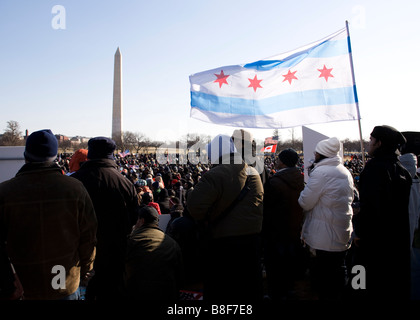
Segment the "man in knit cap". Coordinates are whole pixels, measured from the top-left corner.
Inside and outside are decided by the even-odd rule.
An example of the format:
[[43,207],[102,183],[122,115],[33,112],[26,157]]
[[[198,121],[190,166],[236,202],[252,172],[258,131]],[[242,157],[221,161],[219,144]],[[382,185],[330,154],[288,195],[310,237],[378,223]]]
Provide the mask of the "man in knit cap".
[[390,126],[375,126],[370,137],[370,142],[368,148],[368,153],[372,158],[366,164],[360,175],[359,193],[360,199],[360,211],[354,218],[353,222],[355,234],[355,263],[364,267],[366,271],[366,290],[357,290],[370,299],[409,299],[410,291],[410,254],[409,209],[409,199],[412,180],[410,174],[401,164],[398,158],[399,150],[406,142],[405,137],[397,130]]
[[342,296],[346,283],[345,255],[350,245],[352,229],[351,221],[352,217],[352,203],[354,195],[353,179],[348,169],[344,167],[339,153],[341,145],[337,138],[333,137],[319,142],[315,149],[315,162],[313,168],[310,172],[308,181],[298,200],[305,213],[305,219],[302,229],[302,239],[315,255],[312,273],[315,285],[321,299],[336,299]]
[[69,165],[69,171],[68,175],[70,175],[79,170],[82,163],[86,161],[87,161],[87,157],[88,151],[87,149],[79,149],[75,151],[70,160]]
[[58,146],[56,138],[50,129],[33,132],[27,139],[24,154],[26,164],[19,170],[14,178],[0,184],[0,236],[1,246],[6,245],[7,251],[23,286],[25,299],[32,299],[53,300],[58,299],[75,300],[79,298],[79,283],[88,279],[92,270],[95,252],[97,222],[93,205],[88,193],[82,183],[63,174],[61,169],[54,161],[57,155]]
[[274,300],[293,298],[291,294],[294,288],[295,281],[302,275],[305,270],[305,250],[301,244],[300,237],[301,228],[303,220],[303,211],[298,202],[299,195],[304,188],[304,177],[300,169],[296,166],[300,158],[294,149],[285,149],[280,152],[275,163],[277,171],[264,185],[264,206],[263,229],[264,261],[266,269],[268,289],[269,296]]
[[79,170],[70,176],[81,181],[86,188],[93,202],[98,221],[98,236],[97,253],[94,267],[95,273],[87,288],[86,299],[95,299],[100,300],[121,298],[122,294],[124,263],[126,247],[126,240],[137,218],[136,210],[139,204],[136,190],[134,184],[120,173],[113,154],[117,146],[112,139],[105,137],[93,137],[88,142],[88,160],[82,164]]

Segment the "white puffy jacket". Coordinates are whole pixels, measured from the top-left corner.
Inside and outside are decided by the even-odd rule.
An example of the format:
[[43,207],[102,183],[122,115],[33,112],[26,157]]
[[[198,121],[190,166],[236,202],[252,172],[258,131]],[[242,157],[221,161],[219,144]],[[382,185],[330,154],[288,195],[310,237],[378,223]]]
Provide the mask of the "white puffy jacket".
[[303,191],[301,192],[298,202],[305,212],[305,218],[302,230],[302,240],[313,249],[328,251],[344,251],[350,247],[349,241],[353,230],[351,221],[353,212],[351,205],[354,197],[353,180],[350,172],[342,164],[340,156],[330,158],[326,158],[315,164],[314,168]]

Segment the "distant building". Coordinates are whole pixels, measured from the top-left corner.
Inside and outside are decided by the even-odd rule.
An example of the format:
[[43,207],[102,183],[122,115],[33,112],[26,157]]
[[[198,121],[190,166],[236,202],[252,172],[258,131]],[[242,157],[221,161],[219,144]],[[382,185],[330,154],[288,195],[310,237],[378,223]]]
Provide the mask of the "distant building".
[[61,142],[65,141],[70,140],[69,137],[63,135],[57,134],[55,136],[58,141],[59,142]]

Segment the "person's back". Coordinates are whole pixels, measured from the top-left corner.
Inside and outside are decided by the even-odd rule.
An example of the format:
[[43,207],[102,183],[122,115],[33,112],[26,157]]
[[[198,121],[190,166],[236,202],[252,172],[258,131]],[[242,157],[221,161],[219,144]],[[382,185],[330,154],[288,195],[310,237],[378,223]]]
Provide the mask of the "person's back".
[[338,157],[324,159],[320,161],[312,172],[307,185],[300,195],[299,202],[303,209],[309,212],[306,215],[304,224],[302,228],[302,237],[312,248],[329,251],[342,251],[348,249],[350,245],[349,242],[352,231],[351,218],[352,220],[352,210],[351,205],[354,195],[352,178],[350,173],[340,162]]
[[[300,241],[300,235],[303,218],[303,210],[299,205],[298,200],[300,193],[304,188],[304,178],[299,168],[296,167],[297,159],[297,153],[296,158],[290,165],[283,165],[278,172],[265,183],[264,188],[264,210],[263,231],[270,240],[279,240],[285,242],[296,241]],[[286,157],[290,151],[285,149],[279,155],[284,161],[288,161]],[[281,161],[278,158],[277,163]]]
[[[7,250],[24,289],[25,299],[61,299],[75,293],[83,277],[92,270],[95,253],[96,232],[97,222],[93,206],[90,198],[82,183],[64,175],[61,169],[51,161],[32,161],[31,156],[25,155],[27,161],[14,178],[0,184],[0,216],[1,240],[6,242]],[[66,282],[54,287],[52,284],[57,272],[61,272]],[[30,135],[27,141],[26,153],[32,140]],[[57,139],[52,135],[51,139]]]
[[291,149],[286,149],[281,152],[276,160],[276,168],[280,170],[264,184],[264,215],[262,232],[264,249],[264,263],[266,270],[268,294],[271,299],[283,299],[289,297],[293,291],[296,280],[303,275],[306,270],[305,255],[305,251],[301,243],[300,238],[301,228],[303,220],[303,211],[298,202],[299,196],[304,187],[304,178],[300,170],[296,166],[298,159],[297,153]]
[[[127,246],[125,274],[125,287],[127,298],[137,300],[145,300],[174,301],[178,299],[179,291],[182,281],[183,267],[181,250],[176,241],[157,227],[159,216],[154,208],[145,206],[140,210],[139,219],[146,219],[141,223],[138,222],[129,237]],[[150,220],[152,214],[155,216]]]
[[[366,267],[366,290],[367,296],[374,299],[389,298],[407,299],[409,295],[410,259],[409,222],[408,208],[411,183],[411,176],[398,160],[397,151],[398,146],[405,138],[392,127],[384,126],[378,126],[371,132],[371,142],[369,146],[369,154],[374,157],[367,162],[364,169],[360,175],[360,210],[353,220],[355,231],[355,243],[357,247],[355,254],[356,263]],[[394,274],[397,279],[392,279]]]
[[341,146],[340,141],[335,137],[318,141],[315,150],[315,160],[313,168],[310,172],[308,181],[300,195],[298,201],[305,212],[305,217],[303,225],[301,238],[315,255],[310,263],[310,271],[313,286],[319,294],[320,299],[341,299],[344,293],[347,277],[345,259],[347,251],[350,247],[351,241],[353,211],[351,205],[354,198],[354,187],[352,175],[343,165],[339,153]]
[[113,155],[115,144],[111,139],[100,137],[89,139],[88,146],[88,159],[72,177],[81,181],[88,191],[94,205],[98,221],[97,244],[97,253],[95,261],[95,275],[87,291],[88,300],[93,296],[108,299],[118,296],[122,283],[125,249],[126,251],[126,238],[136,220],[135,210],[138,205],[137,193],[133,183],[118,172]]
[[170,230],[165,231],[178,243],[181,249],[184,265],[184,288],[189,290],[198,291],[202,288],[202,276],[203,270],[202,249],[198,234],[198,229],[197,225],[186,209],[181,216],[173,220]]
[[[245,163],[231,165],[221,164],[213,168],[204,175],[191,193],[188,203],[188,207],[191,214],[196,220],[201,220],[205,219],[208,212],[208,208],[212,207],[210,220],[216,219],[218,215],[232,203],[241,190],[241,186],[245,184],[247,177],[249,177],[249,191],[241,202],[240,201],[227,216],[223,218],[223,223],[215,225],[212,229],[213,237],[216,238],[260,233],[262,225],[262,210],[263,188],[260,178],[256,170],[252,167],[248,167]],[[208,188],[215,188],[210,192],[202,191]]]
[[[204,174],[188,198],[187,207],[192,217],[199,223],[209,223],[211,238],[208,242],[205,253],[204,298],[213,301],[245,301],[255,301],[262,298],[262,287],[260,251],[260,234],[262,226],[263,211],[262,207],[263,197],[263,188],[259,174],[254,168],[247,166],[236,150],[230,137],[219,135],[213,139],[209,146],[212,163],[220,163]],[[216,222],[223,213],[247,186],[249,190],[244,196],[220,221]]]

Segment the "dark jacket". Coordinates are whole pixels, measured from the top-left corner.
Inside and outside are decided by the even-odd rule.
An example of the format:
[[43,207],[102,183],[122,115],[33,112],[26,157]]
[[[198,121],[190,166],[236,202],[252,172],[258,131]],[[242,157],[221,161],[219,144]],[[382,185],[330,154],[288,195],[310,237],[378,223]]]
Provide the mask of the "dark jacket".
[[165,232],[168,234],[171,234],[172,230],[172,224],[174,220],[182,216],[184,209],[184,207],[180,204],[174,204],[170,209],[170,213],[171,217],[169,221],[168,222],[167,227]]
[[412,181],[409,173],[401,164],[395,154],[388,156],[378,156],[368,161],[360,175],[359,193],[360,197],[360,211],[353,219],[353,225],[356,236],[360,238],[359,246],[356,251],[357,263],[363,265],[366,269],[366,274],[371,276],[366,279],[367,287],[367,292],[373,292],[376,298],[386,297],[407,298],[409,293],[410,267],[409,215],[408,209],[410,190]]
[[133,231],[128,240],[126,259],[125,276],[125,288],[128,299],[145,300],[174,301],[178,299],[179,291],[182,282],[183,268],[182,256],[180,248],[176,241],[166,234],[155,225],[147,224]]
[[117,170],[117,166],[114,160],[106,159],[99,159],[97,160],[89,160],[83,164],[79,170],[70,177],[72,177],[81,181],[88,191],[93,203],[98,220],[97,245],[97,253],[95,263],[95,268],[96,276],[104,276],[109,282],[112,278],[120,276],[122,282],[122,277],[126,247],[126,239],[137,219],[136,210],[138,203],[137,193],[133,183],[125,177]]
[[270,241],[279,241],[283,242],[300,241],[300,234],[303,221],[303,210],[299,205],[298,200],[300,193],[304,188],[304,177],[301,172],[297,167],[284,168],[278,172],[265,183],[264,188],[264,207],[263,234],[266,239]]
[[159,205],[161,212],[161,214],[170,214],[169,201],[170,198],[168,194],[168,191],[165,187],[163,190],[162,188],[157,199],[154,199]]
[[[7,243],[7,251],[23,286],[25,299],[60,299],[75,292],[79,285],[80,278],[92,269],[95,256],[95,247],[97,222],[93,206],[90,198],[82,183],[63,174],[60,168],[55,165],[38,164],[28,163],[23,166],[14,178],[0,184],[0,231],[1,241]],[[54,289],[51,282],[56,275],[52,270],[55,265],[64,266],[66,278],[65,289]]]
[[184,277],[185,285],[187,288],[191,286],[193,287],[202,280],[203,264],[202,248],[199,239],[197,226],[192,217],[189,215],[188,210],[184,210],[182,216],[176,218],[172,221],[171,226],[167,228],[166,233],[172,237],[180,246],[182,253],[184,269]]

